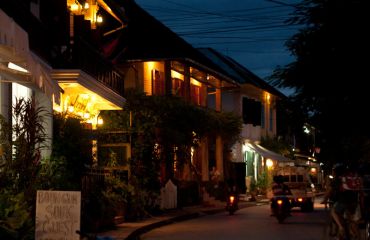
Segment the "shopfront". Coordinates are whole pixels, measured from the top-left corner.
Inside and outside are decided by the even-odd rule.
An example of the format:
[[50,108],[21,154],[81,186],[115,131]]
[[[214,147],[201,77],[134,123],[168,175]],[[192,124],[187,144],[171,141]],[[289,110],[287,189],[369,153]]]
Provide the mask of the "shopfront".
[[[44,108],[48,113],[52,112],[52,101],[59,101],[60,88],[56,83],[52,81],[49,75],[50,67],[42,60],[30,51],[28,35],[15,21],[2,11],[0,9],[0,113],[8,122],[12,122],[12,115],[13,107],[17,99],[32,99],[37,108]],[[47,135],[47,139],[52,139],[52,118],[49,114],[45,114],[44,119],[44,127]],[[50,147],[42,149],[42,156],[46,156],[50,155],[51,151]],[[51,140],[45,144],[51,147]]]

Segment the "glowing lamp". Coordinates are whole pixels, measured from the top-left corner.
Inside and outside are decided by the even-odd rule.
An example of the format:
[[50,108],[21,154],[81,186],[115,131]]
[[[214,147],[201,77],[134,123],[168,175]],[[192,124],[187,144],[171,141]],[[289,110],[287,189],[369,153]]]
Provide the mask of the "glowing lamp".
[[103,21],[103,17],[101,15],[97,15],[96,20],[97,23],[102,23]]
[[97,125],[102,125],[103,123],[103,119],[100,117],[99,116],[97,123],[99,124]]
[[270,168],[273,166],[273,161],[271,159],[267,159],[266,161],[266,165],[269,169]]

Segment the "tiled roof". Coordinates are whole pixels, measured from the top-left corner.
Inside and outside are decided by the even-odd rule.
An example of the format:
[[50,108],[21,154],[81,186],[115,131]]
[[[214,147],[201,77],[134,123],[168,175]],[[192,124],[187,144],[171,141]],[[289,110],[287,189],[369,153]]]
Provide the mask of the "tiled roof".
[[117,41],[115,48],[108,57],[116,63],[123,63],[129,61],[138,61],[163,60],[167,59],[172,60],[184,60],[196,65],[215,71],[221,75],[225,72],[216,64],[211,61],[191,45],[167,27],[144,10],[132,0],[125,0],[118,3],[125,9],[126,20],[128,24],[127,27],[116,33],[112,41]]
[[226,75],[230,76],[233,79],[240,84],[248,83],[260,88],[277,96],[282,97],[286,96],[250,71],[245,67],[230,57],[226,56],[215,50],[211,48],[200,48],[199,51],[201,52],[221,68],[222,68]]

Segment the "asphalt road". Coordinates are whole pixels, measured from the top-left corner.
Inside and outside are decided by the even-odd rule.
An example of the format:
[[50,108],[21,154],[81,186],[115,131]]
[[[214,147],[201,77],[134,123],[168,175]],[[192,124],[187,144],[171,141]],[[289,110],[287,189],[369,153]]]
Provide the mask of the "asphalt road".
[[264,240],[269,239],[280,240],[321,240],[326,239],[325,229],[329,213],[325,210],[323,205],[319,204],[320,199],[316,198],[315,211],[306,213],[301,212],[299,209],[293,209],[292,216],[287,219],[283,224],[279,224],[276,218],[270,216],[270,210],[268,205],[264,205],[242,209],[230,216],[226,211],[218,214],[206,216],[165,226],[151,231],[141,236],[141,240],[154,240],[158,239],[165,240],[190,240],[200,240],[209,239],[216,240],[231,239],[236,240],[241,239]]

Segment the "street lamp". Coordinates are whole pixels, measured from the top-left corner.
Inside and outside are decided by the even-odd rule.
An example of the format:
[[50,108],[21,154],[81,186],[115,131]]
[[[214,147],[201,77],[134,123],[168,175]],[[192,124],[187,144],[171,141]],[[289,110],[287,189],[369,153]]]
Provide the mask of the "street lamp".
[[311,134],[312,138],[312,146],[308,146],[311,148],[308,150],[312,151],[312,157],[314,157],[315,153],[316,141],[315,137],[316,139],[316,132],[315,127],[310,125],[311,124],[305,123],[303,127],[304,134],[305,132],[309,137]]
[[306,134],[310,134],[310,130],[308,126],[306,125],[303,126],[303,130]]

